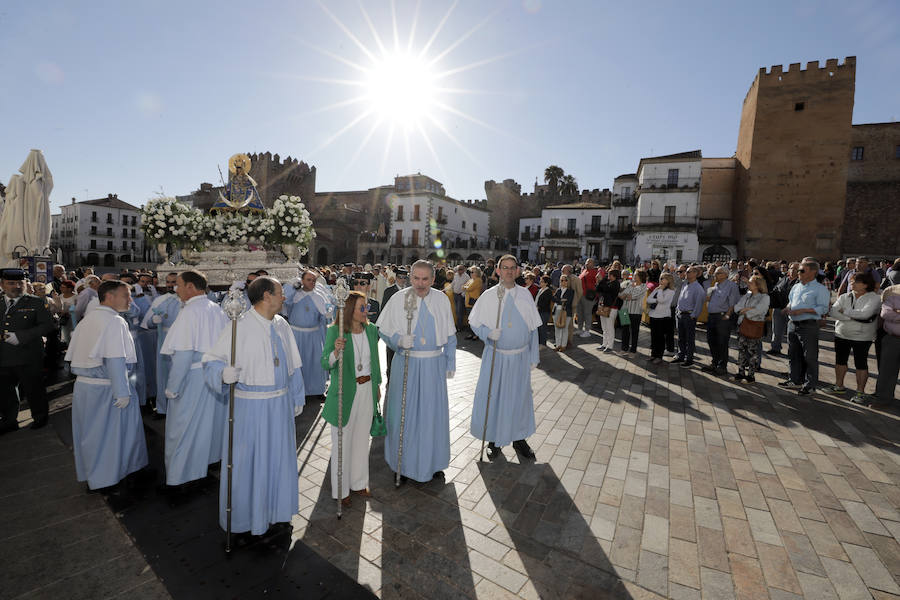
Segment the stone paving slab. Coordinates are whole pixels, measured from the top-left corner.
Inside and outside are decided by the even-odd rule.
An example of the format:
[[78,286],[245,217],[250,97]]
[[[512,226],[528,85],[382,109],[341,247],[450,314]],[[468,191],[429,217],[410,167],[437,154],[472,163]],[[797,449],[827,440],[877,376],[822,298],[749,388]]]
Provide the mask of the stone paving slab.
[[[370,461],[371,501],[356,500],[340,522],[335,518],[327,462],[331,452],[328,427],[319,419],[298,451],[303,502],[292,533],[383,598],[890,598],[900,595],[900,422],[896,413],[874,411],[822,393],[802,397],[777,387],[787,371],[787,358],[766,356],[756,384],[748,385],[670,364],[648,364],[649,333],[644,329],[638,356],[599,352],[597,331],[564,355],[542,348],[540,367],[532,372],[537,430],[529,441],[537,454],[536,462],[521,462],[508,447],[495,462],[477,462],[481,442],[469,435],[469,420],[480,360],[480,343],[460,341],[455,378],[449,381],[452,462],[443,479],[396,488],[383,456],[383,440],[373,440]],[[821,346],[821,379],[833,382],[833,347],[826,339]],[[698,334],[699,361],[708,362],[704,333]]]

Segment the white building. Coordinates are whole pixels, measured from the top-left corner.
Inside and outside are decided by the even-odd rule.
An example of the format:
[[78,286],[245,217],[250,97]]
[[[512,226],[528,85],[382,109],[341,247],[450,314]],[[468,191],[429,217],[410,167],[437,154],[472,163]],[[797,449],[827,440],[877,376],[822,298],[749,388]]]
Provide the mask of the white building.
[[541,210],[540,239],[544,254],[537,256],[538,260],[569,261],[591,257],[602,257],[604,250],[604,244],[609,228],[611,209],[609,205],[587,202],[578,202],[569,204],[551,205]]
[[626,262],[631,262],[634,257],[634,227],[636,216],[638,178],[636,174],[626,174],[615,177],[611,202],[610,226],[607,236],[607,242],[604,253],[600,257],[611,261],[616,259]]
[[61,206],[61,214],[51,215],[51,246],[53,250],[62,249],[63,262],[67,267],[86,266],[96,266],[112,268],[135,267],[137,263],[150,263],[154,257],[145,255],[144,233],[141,229],[141,215],[140,208],[119,200],[116,194],[110,194],[104,198],[79,202],[73,198],[71,204]]
[[519,219],[518,245],[511,248],[511,253],[519,258],[520,261],[534,263],[540,259],[541,248],[542,220],[540,216],[536,217],[524,217]]
[[641,159],[637,172],[637,212],[635,224],[634,257],[643,260],[655,258],[678,262],[688,262],[699,260],[698,218],[701,172],[701,151],[696,151]]
[[422,258],[454,264],[461,262],[482,260],[493,253],[489,236],[489,213],[483,202],[463,202],[447,196],[442,184],[427,176],[416,174],[395,178],[395,192],[387,197],[391,212],[389,243],[390,261],[400,264],[408,264]]

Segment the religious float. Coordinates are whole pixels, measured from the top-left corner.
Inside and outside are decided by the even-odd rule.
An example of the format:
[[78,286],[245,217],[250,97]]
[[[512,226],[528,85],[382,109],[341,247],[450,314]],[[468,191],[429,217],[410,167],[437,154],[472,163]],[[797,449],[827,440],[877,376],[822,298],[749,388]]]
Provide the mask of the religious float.
[[229,161],[229,180],[208,212],[188,205],[169,196],[151,199],[142,210],[142,227],[148,239],[155,243],[164,262],[158,266],[158,273],[174,272],[195,269],[204,273],[210,285],[219,288],[244,279],[248,273],[261,269],[283,281],[297,277],[300,257],[306,254],[315,234],[309,214],[300,197],[283,195],[275,199],[268,209],[262,201],[254,181],[249,175],[250,159],[244,154],[235,154]]

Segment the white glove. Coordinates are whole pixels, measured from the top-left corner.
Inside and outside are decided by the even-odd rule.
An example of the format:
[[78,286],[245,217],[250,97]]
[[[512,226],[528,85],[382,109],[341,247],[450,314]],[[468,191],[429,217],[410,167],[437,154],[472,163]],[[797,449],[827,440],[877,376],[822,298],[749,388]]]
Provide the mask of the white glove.
[[163,320],[162,316],[158,314],[154,314],[156,315],[152,316],[151,321],[155,324],[160,324]]
[[140,323],[140,319],[138,318],[132,318],[132,323],[133,325],[137,325]]
[[172,392],[171,390],[166,389],[165,391],[165,395],[167,399],[174,399],[178,398],[178,394],[176,392]]
[[241,372],[241,368],[237,367],[230,366],[226,366],[223,370],[222,374],[222,378],[224,383],[229,385],[237,382],[239,378]]
[[296,417],[300,415],[302,413],[304,406],[296,406],[294,409],[294,416]]
[[400,348],[407,349],[414,347],[414,335],[405,335],[400,337],[398,344]]
[[447,371],[447,378],[449,379],[453,379],[455,375],[455,371]]
[[7,332],[5,336],[5,341],[10,344],[15,346],[19,345],[19,341],[15,333],[11,332]]
[[129,405],[130,401],[130,397],[125,397],[117,398],[113,404],[116,408],[123,409]]
[[490,331],[489,335],[488,333],[488,338],[491,340],[496,341],[500,338],[502,333],[502,329],[498,328]]

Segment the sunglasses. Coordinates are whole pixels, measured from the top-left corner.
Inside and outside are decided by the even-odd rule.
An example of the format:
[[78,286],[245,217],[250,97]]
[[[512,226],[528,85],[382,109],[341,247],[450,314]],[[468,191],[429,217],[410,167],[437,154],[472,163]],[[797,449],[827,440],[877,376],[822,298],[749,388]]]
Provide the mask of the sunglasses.
[[367,285],[369,284],[368,280],[355,280],[351,283],[354,285]]
[[800,273],[805,273],[807,270],[803,268],[801,268],[797,271]]
[[358,309],[360,313],[364,313],[368,312],[368,306],[366,305],[362,305]]

